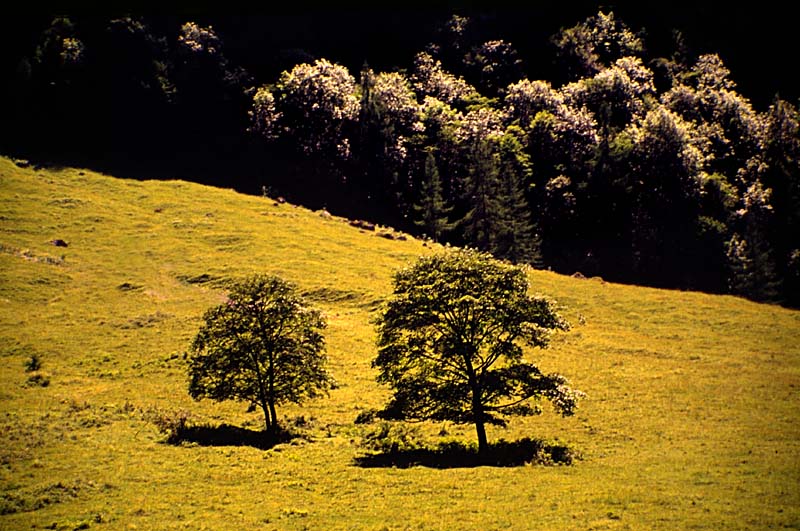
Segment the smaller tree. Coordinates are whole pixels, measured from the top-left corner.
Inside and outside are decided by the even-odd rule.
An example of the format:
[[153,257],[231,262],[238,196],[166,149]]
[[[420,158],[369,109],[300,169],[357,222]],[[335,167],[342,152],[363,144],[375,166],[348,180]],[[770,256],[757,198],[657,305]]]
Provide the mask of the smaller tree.
[[324,340],[321,330],[326,326],[320,311],[307,307],[292,285],[275,276],[256,275],[237,283],[233,286],[226,302],[210,309],[204,315],[204,323],[191,345],[189,361],[189,393],[194,399],[209,398],[217,401],[230,400],[244,401],[261,408],[264,414],[266,431],[271,434],[278,433],[279,428],[276,405],[288,402],[299,403],[304,399],[316,397],[330,387],[332,380],[325,369]]
[[386,417],[419,420],[442,420],[475,424],[480,453],[485,453],[488,448],[485,424],[505,425],[505,417],[512,415],[532,415],[540,412],[536,400],[547,397],[563,415],[572,415],[581,392],[570,389],[565,378],[556,374],[544,374],[534,365],[526,360],[524,346],[546,348],[551,330],[566,330],[569,324],[555,311],[553,303],[543,297],[529,297],[527,278],[524,269],[495,260],[490,255],[472,250],[456,250],[421,258],[414,266],[401,270],[394,276],[394,292],[378,321],[378,354],[372,365],[379,369],[378,382],[391,386],[393,395],[383,413]]

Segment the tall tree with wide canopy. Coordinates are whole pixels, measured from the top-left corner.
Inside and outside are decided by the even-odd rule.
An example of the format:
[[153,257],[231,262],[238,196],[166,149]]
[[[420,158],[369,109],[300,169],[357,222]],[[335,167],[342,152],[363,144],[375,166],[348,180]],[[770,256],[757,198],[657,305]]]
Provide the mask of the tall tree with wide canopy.
[[378,381],[391,387],[393,394],[383,413],[384,417],[414,420],[444,420],[475,425],[481,454],[489,448],[485,424],[506,425],[505,418],[512,415],[532,415],[541,412],[536,401],[547,397],[564,416],[573,414],[581,393],[570,388],[566,379],[558,374],[545,374],[526,359],[526,347],[547,347],[551,331],[568,329],[568,324],[556,311],[554,303],[543,297],[529,295],[525,269],[492,259],[490,255],[472,250],[454,250],[421,258],[417,263],[396,273],[394,280],[394,291],[378,321],[378,354],[372,365],[379,370]]

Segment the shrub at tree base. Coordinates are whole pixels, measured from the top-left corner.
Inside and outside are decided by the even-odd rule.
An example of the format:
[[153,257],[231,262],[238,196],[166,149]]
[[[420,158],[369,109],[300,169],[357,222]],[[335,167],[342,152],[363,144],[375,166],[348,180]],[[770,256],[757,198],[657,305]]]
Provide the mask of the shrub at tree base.
[[380,467],[394,467],[405,468],[420,466],[443,469],[482,466],[510,467],[530,464],[545,465],[569,465],[581,457],[572,449],[567,446],[526,437],[517,441],[510,441],[501,440],[489,443],[483,452],[476,445],[453,440],[443,441],[431,446],[423,443],[415,429],[387,422],[383,422],[365,436],[363,445],[374,452],[356,459],[356,465],[367,468]]

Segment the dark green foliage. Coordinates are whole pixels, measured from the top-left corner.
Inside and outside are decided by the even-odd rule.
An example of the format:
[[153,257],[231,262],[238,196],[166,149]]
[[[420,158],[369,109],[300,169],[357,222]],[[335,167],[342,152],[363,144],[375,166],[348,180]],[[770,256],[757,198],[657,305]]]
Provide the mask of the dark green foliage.
[[475,424],[481,451],[487,448],[485,424],[505,425],[507,416],[539,413],[537,399],[548,398],[563,415],[573,414],[580,393],[569,388],[565,379],[557,374],[544,374],[525,358],[525,347],[546,347],[552,330],[567,330],[568,324],[555,310],[554,304],[545,298],[529,296],[527,278],[523,269],[497,261],[486,254],[470,250],[458,250],[422,258],[412,267],[399,271],[394,277],[394,291],[379,319],[378,355],[372,364],[379,369],[378,381],[391,387],[393,395],[382,415],[389,418],[427,420],[442,420]]
[[365,64],[361,73],[361,93],[355,150],[356,168],[354,187],[355,192],[364,205],[365,212],[370,219],[375,219],[377,211],[384,205],[398,202],[399,198],[391,193],[393,187],[386,186],[392,182],[392,174],[396,168],[388,154],[392,143],[396,134],[391,115],[375,95],[375,73]]
[[562,29],[551,39],[556,48],[560,64],[567,69],[569,77],[574,78],[594,74],[620,57],[640,55],[644,50],[644,44],[639,36],[634,33],[621,21],[615,17],[613,12],[604,13],[600,10],[597,14],[570,28]]
[[499,176],[499,169],[489,140],[478,136],[471,147],[469,158],[468,174],[465,180],[463,200],[469,210],[459,222],[463,229],[463,235],[467,244],[473,246],[482,251],[488,252],[492,250],[495,237],[500,228],[500,214],[501,208],[498,195],[500,185]]
[[800,306],[800,249],[794,249],[789,254],[789,259],[786,265],[786,270],[784,280],[784,292],[788,303],[794,306]]
[[756,242],[756,246],[750,246],[747,239],[735,235],[728,243],[729,289],[731,293],[749,298],[753,300],[765,302],[776,302],[778,294],[777,289],[777,284],[774,274],[774,267],[769,254],[760,240],[749,240]]
[[509,43],[501,40],[492,40],[472,47],[471,51],[464,56],[463,62],[468,75],[475,80],[477,85],[490,96],[494,96],[501,92],[510,84],[524,77],[522,70],[522,62],[513,46]]
[[780,292],[772,250],[769,244],[768,230],[772,223],[774,214],[769,201],[769,193],[756,183],[747,190],[744,199],[744,207],[737,212],[737,222],[738,232],[733,234],[727,249],[730,269],[729,284],[731,292],[754,300],[766,302],[778,302]]
[[648,113],[644,121],[634,151],[634,168],[639,174],[639,180],[631,187],[634,195],[632,232],[634,271],[645,283],[661,285],[668,279],[678,279],[685,285],[697,258],[697,218],[699,214],[699,185],[697,175],[700,168],[699,155],[693,148],[690,135],[677,116],[662,107]]
[[365,446],[376,452],[355,459],[357,465],[366,468],[388,467],[405,468],[420,466],[442,469],[484,466],[504,467],[521,466],[529,464],[546,465],[569,465],[581,457],[575,450],[563,445],[549,443],[538,439],[524,438],[517,441],[506,441],[502,439],[491,443],[482,451],[474,443],[468,444],[458,441],[442,441],[435,445],[426,444],[417,438],[415,433],[407,428],[400,428],[384,422],[373,432],[369,433],[365,439]]
[[421,186],[418,203],[414,207],[416,214],[415,224],[423,230],[425,235],[438,242],[448,232],[454,229],[456,224],[450,222],[448,217],[452,211],[452,207],[448,206],[444,200],[442,186],[434,154],[429,150],[425,162],[425,178]]
[[324,339],[321,332],[325,323],[319,311],[307,307],[291,285],[277,277],[257,275],[237,283],[233,286],[226,302],[208,310],[204,317],[204,323],[192,344],[189,359],[189,393],[194,399],[209,398],[219,401],[236,400],[247,402],[261,408],[264,414],[266,430],[275,434],[279,429],[276,405],[287,402],[299,403],[304,399],[318,396],[330,387],[332,380],[325,370]]
[[513,126],[498,141],[498,198],[499,218],[498,228],[493,239],[492,254],[513,263],[526,263],[542,268],[540,248],[541,242],[531,218],[531,210],[525,193],[526,185],[531,175],[531,164],[520,139],[524,133],[520,128]]
[[782,294],[785,302],[794,306],[800,306],[800,283],[798,283],[798,261],[797,257],[800,252],[800,113],[797,108],[789,102],[776,98],[767,114],[765,137],[766,141],[765,158],[769,168],[764,177],[764,182],[773,192],[770,201],[774,208],[770,233],[776,265],[776,273],[785,279]]

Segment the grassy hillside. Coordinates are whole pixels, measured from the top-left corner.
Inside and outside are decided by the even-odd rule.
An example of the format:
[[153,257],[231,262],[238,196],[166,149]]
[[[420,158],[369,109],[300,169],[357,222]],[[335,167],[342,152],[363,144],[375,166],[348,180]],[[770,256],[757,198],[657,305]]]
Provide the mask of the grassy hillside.
[[[380,406],[387,393],[376,385],[370,363],[375,351],[371,317],[390,287],[391,272],[431,249],[416,240],[394,241],[301,208],[188,183],[126,181],[78,170],[49,171],[18,168],[5,158],[0,163],[0,529],[388,529],[800,529],[800,313],[729,297],[631,287],[531,271],[532,289],[558,299],[574,326],[546,351],[530,352],[544,370],[561,372],[589,396],[575,417],[562,419],[546,408],[542,416],[512,422],[510,429],[490,431],[490,439],[535,437],[567,443],[584,457],[570,466],[363,468],[355,460],[365,452],[358,444],[371,426],[353,424],[360,410]],[[241,404],[194,402],[187,395],[183,356],[205,309],[224,298],[224,281],[254,272],[276,273],[292,281],[327,314],[329,368],[340,384],[327,399],[278,411],[300,426],[306,437],[265,451],[247,446],[169,445],[145,413],[189,411],[196,423],[260,428],[261,420]],[[440,424],[421,427],[422,435],[435,442],[443,428],[449,438],[475,439],[472,428]],[[40,370],[25,371],[33,355],[42,361]]]

